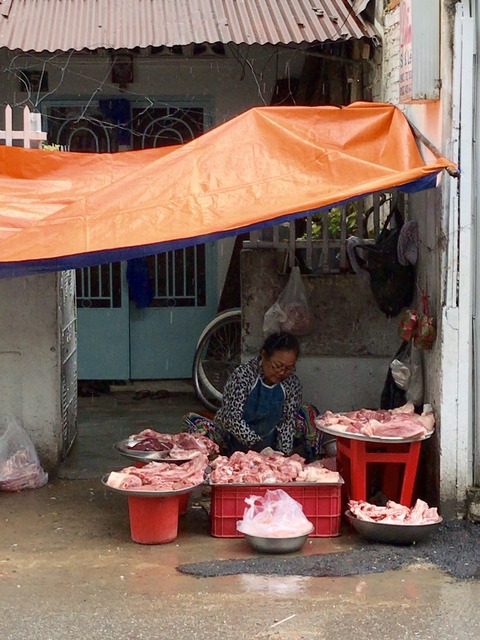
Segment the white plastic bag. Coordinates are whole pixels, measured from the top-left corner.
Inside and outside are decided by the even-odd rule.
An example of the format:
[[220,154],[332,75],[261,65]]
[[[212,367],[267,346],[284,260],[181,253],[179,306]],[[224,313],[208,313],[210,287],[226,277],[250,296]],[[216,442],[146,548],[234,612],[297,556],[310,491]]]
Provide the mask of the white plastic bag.
[[277,538],[304,535],[312,530],[312,525],[303,512],[302,506],[282,489],[267,490],[264,496],[257,496],[253,495],[245,499],[248,506],[245,511],[242,520],[237,522],[237,528],[240,533],[263,537],[272,537]]
[[421,352],[412,345],[412,351],[410,363],[411,374],[410,375],[410,382],[407,390],[406,397],[407,401],[411,402],[416,406],[423,404],[424,396],[424,378],[423,373]]
[[0,428],[0,490],[9,492],[40,488],[48,482],[48,475],[41,467],[37,453],[29,436],[22,426],[13,417],[6,417]]
[[281,331],[285,331],[297,335],[307,335],[313,330],[314,318],[299,268],[295,266],[292,268],[288,282],[277,300],[267,311],[264,316],[263,331],[265,336]]
[[421,353],[413,346],[412,341],[409,341],[402,355],[392,361],[390,367],[394,381],[398,388],[406,392],[406,400],[411,402],[416,406],[423,404],[424,389],[424,385]]

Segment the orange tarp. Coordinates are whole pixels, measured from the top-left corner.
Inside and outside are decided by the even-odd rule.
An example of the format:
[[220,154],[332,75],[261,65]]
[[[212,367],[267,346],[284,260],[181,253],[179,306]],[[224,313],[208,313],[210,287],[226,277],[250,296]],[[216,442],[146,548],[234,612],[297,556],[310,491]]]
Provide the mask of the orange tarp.
[[414,136],[402,112],[392,105],[373,103],[355,103],[347,107],[271,107],[253,108],[182,146],[111,154],[87,154],[0,147],[0,276],[42,272],[88,265],[155,253],[257,228],[316,211],[366,194],[403,186],[408,190],[432,187],[439,171],[454,164],[441,157],[427,164],[420,153]]

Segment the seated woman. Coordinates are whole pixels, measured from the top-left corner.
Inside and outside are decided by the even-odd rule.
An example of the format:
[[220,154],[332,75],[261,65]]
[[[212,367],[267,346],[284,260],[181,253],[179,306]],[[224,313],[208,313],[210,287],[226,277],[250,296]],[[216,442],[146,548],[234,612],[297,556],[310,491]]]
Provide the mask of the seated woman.
[[294,371],[300,350],[297,337],[285,332],[270,335],[263,344],[260,355],[236,367],[228,379],[223,392],[222,405],[213,420],[191,413],[184,416],[183,431],[200,432],[218,443],[222,455],[231,455],[234,451],[261,450],[269,446],[289,456],[295,449],[309,461],[319,456],[323,434],[315,426],[314,419],[319,413],[312,405],[302,405],[302,386]]

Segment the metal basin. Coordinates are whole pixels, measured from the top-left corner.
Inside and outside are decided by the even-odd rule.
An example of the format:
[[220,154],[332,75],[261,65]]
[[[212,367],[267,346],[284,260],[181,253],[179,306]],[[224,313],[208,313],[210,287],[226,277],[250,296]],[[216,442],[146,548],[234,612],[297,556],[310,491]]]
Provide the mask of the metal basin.
[[337,453],[337,449],[336,438],[334,437],[332,438],[327,439],[329,440],[325,440],[322,446],[323,450],[327,457],[336,457]]
[[306,542],[310,533],[314,530],[314,526],[312,525],[310,530],[299,536],[285,537],[281,538],[275,537],[263,537],[251,535],[245,533],[243,534],[246,540],[253,550],[263,553],[277,554],[290,553],[300,550]]
[[347,520],[360,535],[365,538],[374,541],[389,544],[407,545],[416,543],[427,539],[438,527],[442,521],[442,517],[435,523],[422,525],[394,524],[389,524],[378,522],[370,522],[357,519],[348,509],[345,513]]

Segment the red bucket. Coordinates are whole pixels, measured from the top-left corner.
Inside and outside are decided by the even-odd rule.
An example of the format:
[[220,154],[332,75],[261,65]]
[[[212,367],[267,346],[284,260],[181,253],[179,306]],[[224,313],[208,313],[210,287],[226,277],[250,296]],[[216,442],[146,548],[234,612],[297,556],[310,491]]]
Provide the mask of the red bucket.
[[179,496],[150,497],[136,496],[128,496],[128,502],[130,521],[130,528],[132,541],[142,544],[162,544],[171,542],[177,538],[178,532],[179,504]]

